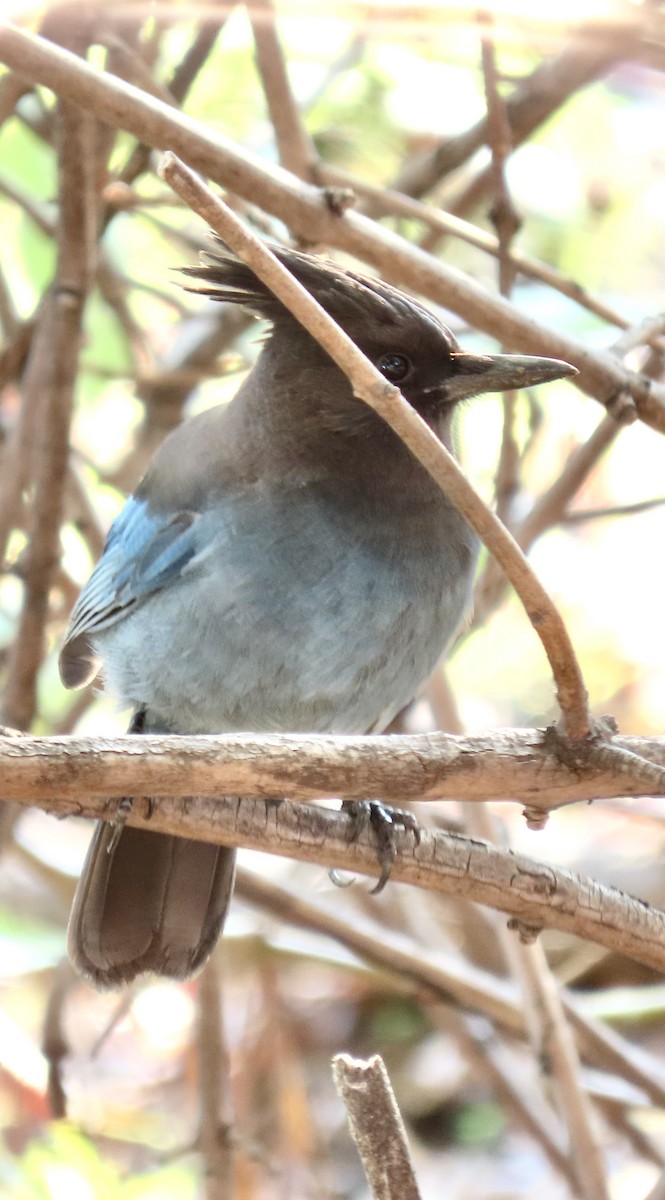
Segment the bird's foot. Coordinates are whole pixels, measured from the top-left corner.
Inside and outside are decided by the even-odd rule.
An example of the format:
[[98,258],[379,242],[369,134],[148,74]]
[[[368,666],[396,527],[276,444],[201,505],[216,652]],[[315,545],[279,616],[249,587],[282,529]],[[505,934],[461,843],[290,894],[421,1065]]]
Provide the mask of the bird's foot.
[[368,801],[342,801],[342,807],[352,818],[349,840],[357,839],[369,826],[374,830],[377,844],[377,855],[381,870],[380,878],[370,894],[376,895],[382,892],[390,877],[397,853],[396,834],[399,829],[413,833],[416,843],[420,843],[420,831],[416,818],[410,811],[397,808],[392,808],[377,800]]

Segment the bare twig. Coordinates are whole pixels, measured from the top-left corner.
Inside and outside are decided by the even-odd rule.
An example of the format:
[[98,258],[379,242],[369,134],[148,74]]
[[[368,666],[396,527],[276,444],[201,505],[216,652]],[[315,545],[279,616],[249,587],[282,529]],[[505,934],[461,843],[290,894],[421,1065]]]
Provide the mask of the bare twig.
[[566,1015],[576,1031],[578,1043],[586,1059],[603,1070],[615,1072],[644,1091],[654,1105],[665,1107],[665,1071],[663,1063],[639,1045],[631,1044],[615,1030],[600,1021],[585,1010],[584,1000],[568,990],[563,990],[562,997]]
[[4,75],[0,81],[0,128],[14,112],[21,97],[32,90],[32,85],[21,73],[12,71]]
[[62,1063],[71,1051],[65,1031],[63,1010],[68,994],[78,980],[68,959],[63,959],[58,965],[54,973],[44,1017],[42,1040],[42,1049],[48,1064],[48,1091],[50,1114],[53,1119],[58,1120],[67,1117],[67,1104],[62,1075]]
[[317,155],[303,125],[291,88],[286,65],[276,26],[276,17],[272,0],[252,0],[249,13],[256,49],[258,67],[275,134],[281,166],[307,181],[311,176],[311,166]]
[[199,1015],[197,1036],[200,1089],[200,1122],[198,1144],[204,1163],[206,1200],[229,1200],[233,1195],[233,1162],[228,1134],[230,1129],[224,1115],[228,1105],[226,1081],[228,1077],[228,1063],[223,1042],[222,1029],[221,1000],[217,965],[214,957],[208,961],[199,981]]
[[337,1090],[344,1103],[351,1133],[361,1158],[365,1175],[375,1200],[420,1200],[420,1194],[411,1162],[405,1129],[384,1063],[378,1055],[366,1060],[354,1059],[345,1054],[338,1054],[332,1060],[333,1076]]
[[560,524],[568,526],[581,524],[590,521],[595,521],[613,517],[631,516],[647,512],[665,505],[665,495],[631,503],[621,504],[594,509],[581,509],[565,513],[560,520]]
[[[538,537],[557,523],[575,523],[577,516],[568,512],[568,505],[602,456],[623,428],[619,413],[608,413],[587,440],[575,449],[561,472],[548,489],[539,497],[528,514],[512,532],[521,548],[526,552]],[[505,577],[495,561],[490,559],[475,589],[474,615],[477,622],[483,621],[498,604],[505,589]],[[663,314],[658,314],[628,328],[616,340],[612,348],[621,357],[643,343],[655,345],[663,330]],[[649,365],[657,368],[657,362]]]
[[[538,1140],[555,1168],[574,1184],[572,1168],[563,1130],[548,1102],[532,1087],[525,1096],[524,1083],[517,1083],[506,1052],[493,1030],[497,1025],[500,1036],[507,1032],[526,1038],[529,1013],[514,983],[508,984],[489,973],[438,947],[434,955],[395,933],[380,916],[370,925],[359,919],[349,920],[345,914],[320,901],[316,903],[241,867],[237,879],[237,895],[244,901],[261,908],[273,918],[315,932],[336,941],[389,976],[392,987],[426,1006],[431,1021],[454,1034],[460,1040],[463,1053],[515,1114],[518,1122]],[[619,1036],[581,1013],[579,1000],[564,992],[565,1007],[573,1019],[585,1054],[601,1067],[626,1074],[659,1105],[663,1100],[656,1067],[642,1051],[642,1063],[635,1063],[636,1049]],[[470,1011],[484,1014],[490,1025],[480,1022]]]
[[[349,188],[359,196],[371,198],[375,216],[400,216],[420,222],[433,231],[448,234],[498,259],[499,255],[498,238],[468,221],[387,187],[374,184],[337,165],[318,160],[313,169],[314,178],[322,184],[336,184]],[[591,294],[575,280],[562,275],[558,269],[514,247],[505,256],[515,273],[542,282],[609,324],[628,330],[631,323],[604,301]],[[640,339],[660,345],[660,330]]]
[[[589,1200],[608,1195],[604,1169],[598,1146],[589,1102],[581,1082],[577,1052],[566,1017],[559,989],[540,944],[530,945],[511,937],[504,923],[500,922],[495,914],[490,914],[498,940],[511,971],[522,992],[524,1013],[535,1059],[547,1083],[550,1073],[561,1121],[567,1131],[569,1143],[573,1150],[571,1166],[582,1196]],[[470,834],[495,841],[495,823],[486,805],[474,806],[464,803],[463,810]]]
[[48,611],[48,595],[52,574],[60,556],[59,538],[68,460],[68,437],[85,299],[91,278],[96,212],[91,144],[94,129],[92,121],[75,108],[61,102],[57,126],[60,136],[60,220],[58,228],[58,262],[54,284],[45,302],[26,377],[27,409],[32,412],[36,407],[30,396],[39,395],[39,418],[36,422],[35,493],[30,522],[30,541],[24,568],[25,599],[10,660],[9,676],[4,703],[5,718],[12,724],[27,728],[34,714],[37,671],[41,663],[43,634]]
[[[491,28],[486,28],[481,37],[481,57],[487,109],[487,140],[491,153],[491,174],[493,199],[490,216],[497,234],[499,259],[499,289],[502,295],[509,296],[512,289],[515,271],[510,259],[511,244],[522,223],[512,201],[505,177],[505,163],[512,149],[511,131],[506,108],[500,95]],[[487,16],[483,21],[486,26],[491,20]]]
[[525,1085],[525,1081],[516,1077],[515,1068],[510,1049],[491,1024],[482,1019],[447,1006],[443,1012],[440,1005],[428,1014],[433,1022],[453,1032],[459,1041],[462,1050],[481,1078],[486,1078],[504,1108],[539,1144],[555,1169],[568,1181],[569,1186],[575,1187],[576,1183],[562,1126],[555,1112],[535,1086]]
[[588,1200],[603,1200],[609,1196],[606,1172],[601,1153],[591,1103],[581,1084],[579,1059],[572,1034],[566,1019],[557,985],[547,963],[540,942],[526,947],[522,962],[529,993],[529,1001],[539,1012],[538,1026],[542,1039],[538,1048],[538,1059],[545,1073],[551,1072],[555,1084],[559,1110],[568,1128],[574,1167],[581,1194]]
[[[640,21],[629,20],[605,32],[598,28],[593,37],[576,40],[559,55],[539,65],[523,86],[517,89],[507,104],[514,147],[520,145],[572,94],[608,70],[617,62],[629,56],[639,44]],[[448,197],[448,207],[457,215],[462,216],[476,206],[490,191],[492,182],[491,167],[484,167],[469,183],[465,183],[454,198]]]
[[[544,61],[522,82],[515,88],[506,105],[512,143],[515,147],[525,140],[575,93],[610,68],[622,54],[628,54],[637,41],[635,35],[639,30],[639,22],[603,37],[600,32],[592,39],[572,39],[570,45],[558,55]],[[487,141],[487,117],[468,130],[445,140],[433,151],[406,165],[393,185],[396,190],[419,197],[432,189],[447,175],[464,164]],[[484,185],[488,187],[490,174],[488,170],[483,179]]]
[[[500,94],[491,27],[481,35],[481,55],[487,110],[487,134],[491,155],[493,200],[489,215],[497,233],[499,280],[499,291],[502,296],[510,297],[516,272],[511,256],[512,243],[521,223],[511,197],[505,174],[505,164],[511,150],[511,133],[505,105]],[[500,452],[496,475],[496,515],[508,525],[513,501],[519,487],[520,457],[516,434],[517,394],[513,390],[503,396],[503,426]],[[483,22],[491,26],[491,17],[483,18]]]
[[315,903],[239,865],[236,878],[236,894],[243,900],[262,909],[274,918],[331,938],[391,977],[393,986],[408,994],[445,1002],[466,1011],[478,1011],[504,1029],[524,1035],[524,1019],[516,990],[511,983],[501,979],[439,946],[434,954],[423,955],[421,948],[398,933],[386,928],[384,921],[378,929],[376,922],[354,916],[353,921],[342,911],[338,899],[332,904]]
[[15,337],[19,327],[19,319],[15,309],[12,295],[7,280],[3,271],[0,271],[0,328],[5,343]]
[[[165,87],[171,103],[182,104],[197,76],[213,49],[215,43],[235,5],[235,0],[229,0],[226,4],[208,20],[204,19],[189,49],[175,68],[170,81]],[[134,148],[118,178],[125,183],[133,183],[149,166],[151,147],[141,144]],[[106,219],[113,214],[110,210],[106,215]]]

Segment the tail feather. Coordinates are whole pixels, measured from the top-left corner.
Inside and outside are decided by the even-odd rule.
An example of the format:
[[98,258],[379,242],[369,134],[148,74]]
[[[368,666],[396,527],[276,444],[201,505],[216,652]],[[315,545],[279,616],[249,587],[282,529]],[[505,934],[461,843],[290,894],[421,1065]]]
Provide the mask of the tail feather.
[[221,933],[233,890],[236,850],[126,826],[113,846],[113,825],[101,822],[95,831],[76,892],[68,930],[69,953],[77,969],[98,988],[112,988],[131,982],[137,975],[149,971],[174,979],[186,979],[202,967]]

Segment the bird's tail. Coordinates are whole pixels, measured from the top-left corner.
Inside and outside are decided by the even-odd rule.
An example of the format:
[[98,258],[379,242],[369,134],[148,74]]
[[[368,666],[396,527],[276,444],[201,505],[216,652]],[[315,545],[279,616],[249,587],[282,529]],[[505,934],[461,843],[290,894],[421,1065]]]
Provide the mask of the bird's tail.
[[[100,822],[95,830],[76,891],[68,931],[69,954],[78,971],[97,988],[112,988],[128,983],[145,971],[176,979],[188,978],[203,966],[220,935],[233,891],[236,850],[128,826],[119,830],[109,822]],[[132,729],[138,733],[143,724],[134,723]]]
[[113,846],[114,825],[100,822],[95,830],[75,896],[68,931],[68,950],[76,968],[97,988],[113,988],[132,981],[139,973],[152,972],[175,979],[188,978],[204,965],[221,932],[233,889],[236,850],[131,827],[124,827]]

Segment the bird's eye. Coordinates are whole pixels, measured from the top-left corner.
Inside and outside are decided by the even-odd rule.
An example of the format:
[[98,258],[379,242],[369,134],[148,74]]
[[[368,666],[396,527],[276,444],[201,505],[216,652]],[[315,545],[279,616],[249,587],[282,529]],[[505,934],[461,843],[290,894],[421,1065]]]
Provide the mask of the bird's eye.
[[398,383],[405,379],[410,372],[412,367],[411,361],[405,355],[397,353],[384,354],[377,362],[376,365],[379,371],[385,376],[387,380],[393,383]]

